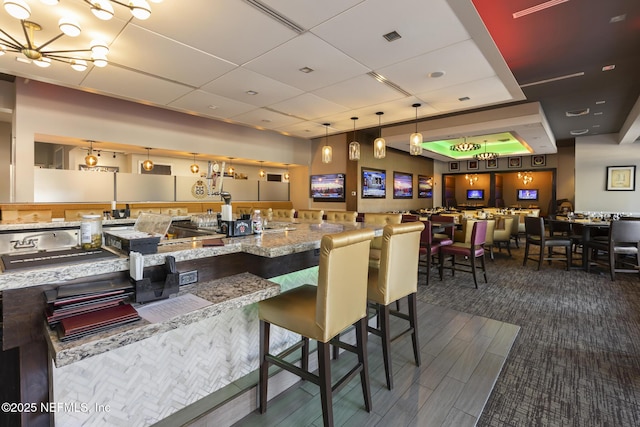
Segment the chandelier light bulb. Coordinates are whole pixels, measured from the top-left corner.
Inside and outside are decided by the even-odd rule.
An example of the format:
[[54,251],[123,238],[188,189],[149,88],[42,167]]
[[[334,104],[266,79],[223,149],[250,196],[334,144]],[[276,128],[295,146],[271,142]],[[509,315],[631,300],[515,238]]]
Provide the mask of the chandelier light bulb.
[[33,60],[33,63],[37,66],[42,68],[46,68],[50,66],[51,64],[51,59],[46,57],[41,57],[38,59]]
[[68,17],[64,17],[59,20],[58,26],[60,30],[66,35],[70,37],[76,37],[81,34],[81,29],[78,23],[74,20]]
[[109,49],[105,41],[99,40],[93,40],[90,44],[90,48],[93,55],[96,55],[101,56],[106,58],[106,56],[109,52]]
[[145,20],[149,18],[151,14],[151,9],[149,5],[146,0],[130,0],[128,3],[128,7],[130,7],[132,15],[136,18],[141,20]]
[[57,5],[59,2],[59,0],[40,0],[41,2],[41,3],[52,6],[55,5]]
[[81,72],[86,70],[87,68],[87,63],[85,60],[79,59],[73,59],[71,62],[71,68],[75,70]]
[[98,160],[96,156],[92,154],[88,154],[85,158],[85,164],[90,167],[96,166],[98,162]]
[[114,14],[114,10],[109,0],[89,0],[91,7],[91,11],[98,19],[105,20],[109,20],[113,18]]
[[31,15],[31,10],[27,3],[23,0],[4,0],[3,4],[6,11],[13,17],[17,19],[22,20],[28,19]]
[[106,56],[102,55],[97,55],[93,54],[91,59],[95,66],[98,67],[103,68],[101,67],[106,67],[108,63]]

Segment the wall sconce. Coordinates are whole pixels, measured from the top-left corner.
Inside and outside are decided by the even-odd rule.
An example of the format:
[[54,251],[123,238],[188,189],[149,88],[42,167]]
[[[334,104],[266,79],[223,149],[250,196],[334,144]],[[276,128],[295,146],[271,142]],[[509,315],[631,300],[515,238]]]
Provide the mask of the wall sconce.
[[92,167],[97,165],[98,161],[97,157],[93,154],[93,152],[92,145],[94,141],[90,140],[87,142],[90,142],[90,147],[87,155],[85,158],[85,162],[86,166]]
[[473,186],[478,180],[478,176],[476,174],[472,175],[465,174],[465,180],[467,180],[469,184],[469,185]]
[[151,148],[146,148],[147,152],[147,159],[142,163],[143,169],[147,171],[151,171],[154,167],[154,163],[150,160],[149,155]]
[[190,165],[190,171],[195,174],[199,172],[199,166],[196,162],[196,161],[195,157],[197,153],[192,153],[193,155],[193,164]]
[[328,145],[328,128],[330,124],[331,123],[326,123],[322,124],[325,126],[326,131],[325,140],[325,144],[322,149],[322,163],[327,163],[325,164],[331,163],[332,159],[332,147]]
[[383,159],[386,155],[386,141],[382,138],[381,131],[381,116],[385,113],[381,112],[377,112],[376,114],[379,118],[379,137],[374,140],[374,158],[379,159]]

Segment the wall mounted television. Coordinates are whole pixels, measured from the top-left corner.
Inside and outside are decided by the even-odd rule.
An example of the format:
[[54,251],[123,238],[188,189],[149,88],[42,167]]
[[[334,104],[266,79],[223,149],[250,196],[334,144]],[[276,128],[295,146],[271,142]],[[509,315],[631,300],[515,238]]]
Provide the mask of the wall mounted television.
[[361,176],[362,198],[386,198],[386,171],[377,169],[365,168],[361,168]]
[[468,189],[467,192],[466,196],[467,200],[484,200],[484,189]]
[[317,175],[311,175],[310,184],[310,193],[314,201],[341,202],[345,201],[345,174],[319,174]]
[[433,181],[432,177],[420,175],[418,175],[418,198],[432,198],[433,192],[432,185]]
[[394,171],[393,176],[393,191],[394,189],[393,198],[396,199],[409,199],[413,198],[413,175],[408,173],[398,172]]
[[519,201],[523,201],[538,200],[539,194],[537,193],[539,193],[538,189],[517,189],[517,200]]

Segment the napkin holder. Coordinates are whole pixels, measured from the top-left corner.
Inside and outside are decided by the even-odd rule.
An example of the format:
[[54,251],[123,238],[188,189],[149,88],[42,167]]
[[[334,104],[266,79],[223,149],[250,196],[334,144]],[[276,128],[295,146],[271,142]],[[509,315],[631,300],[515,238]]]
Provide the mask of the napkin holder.
[[176,269],[175,259],[172,255],[165,258],[165,264],[160,268],[156,268],[148,269],[143,272],[143,278],[139,280],[131,279],[135,287],[135,303],[144,303],[168,298],[173,294],[177,294],[179,290],[179,274]]

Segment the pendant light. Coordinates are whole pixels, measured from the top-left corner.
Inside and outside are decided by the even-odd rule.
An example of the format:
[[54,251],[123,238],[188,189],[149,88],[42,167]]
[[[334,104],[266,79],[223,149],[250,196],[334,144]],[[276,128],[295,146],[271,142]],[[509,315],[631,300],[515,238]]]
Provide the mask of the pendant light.
[[289,164],[285,164],[286,168],[286,171],[284,175],[284,179],[287,181],[289,181],[290,177],[289,170]]
[[330,124],[331,123],[324,123],[325,128],[326,132],[325,139],[325,144],[322,149],[322,163],[331,163],[332,161],[332,147],[328,145],[328,128]]
[[360,145],[358,141],[357,143],[356,136],[356,120],[358,120],[358,117],[352,117],[351,120],[353,120],[354,126],[353,136],[353,140],[349,145],[349,160],[355,161],[360,160]]
[[379,137],[374,140],[374,158],[379,159],[383,159],[386,155],[386,141],[382,138],[381,131],[381,116],[385,113],[381,112],[377,112],[376,114],[379,118]]
[[190,171],[195,174],[199,172],[199,166],[196,162],[196,161],[195,157],[197,153],[192,153],[193,155],[193,164],[190,165]]
[[422,146],[423,138],[422,134],[418,132],[418,108],[422,105],[418,103],[412,105],[416,111],[415,131],[410,137],[410,154],[416,156],[421,155],[423,150]]
[[497,158],[498,157],[498,153],[494,152],[488,152],[487,149],[487,140],[485,140],[484,143],[484,152],[476,154],[474,157],[477,160],[493,160]]
[[87,155],[85,158],[85,162],[86,166],[93,167],[97,165],[98,161],[97,157],[93,154],[93,152],[92,145],[94,141],[89,141],[90,143],[90,147]]
[[233,168],[232,161],[234,159],[233,157],[229,157],[229,163],[228,174],[232,176],[234,175],[235,169]]
[[260,178],[264,178],[266,174],[266,173],[262,166],[264,161],[259,161],[259,162],[261,165],[261,167],[259,171],[259,176]]
[[147,171],[151,171],[154,167],[154,163],[150,160],[149,155],[151,148],[146,148],[147,152],[147,159],[142,163],[143,169]]

